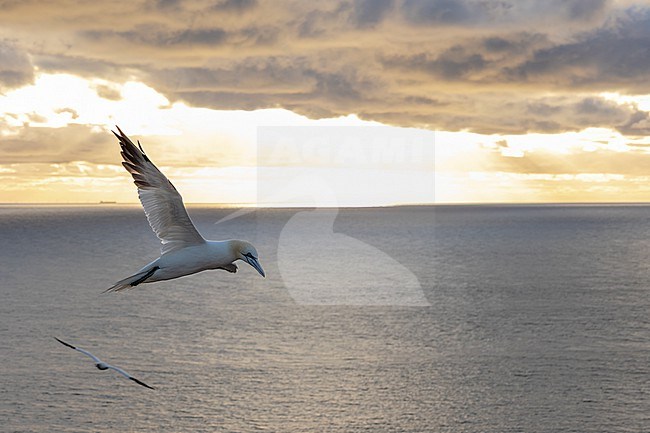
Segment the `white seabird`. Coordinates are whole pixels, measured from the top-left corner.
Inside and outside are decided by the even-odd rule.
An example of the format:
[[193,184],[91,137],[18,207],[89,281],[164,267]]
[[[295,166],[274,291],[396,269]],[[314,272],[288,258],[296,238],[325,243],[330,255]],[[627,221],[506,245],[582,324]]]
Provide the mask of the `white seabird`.
[[125,371],[119,368],[106,363],[102,361],[91,353],[83,349],[74,346],[59,339],[55,337],[54,338],[62,344],[66,346],[82,353],[92,358],[95,363],[96,368],[100,370],[104,370],[111,369],[115,371],[138,384],[150,389],[156,389],[135,378],[129,374]]
[[132,275],[116,283],[104,292],[119,291],[134,287],[140,284],[172,279],[211,269],[222,269],[232,273],[237,271],[235,261],[242,260],[249,264],[264,277],[265,273],[258,260],[258,254],[254,246],[247,241],[239,240],[213,241],[204,239],[199,233],[189,217],[183,203],[181,195],[172,184],[147,156],[139,142],[137,147],[117,126],[119,134],[112,132],[118,138],[121,148],[121,154],[124,160],[122,164],[132,176],[138,189],[138,194],[150,226],[161,241],[161,256]]

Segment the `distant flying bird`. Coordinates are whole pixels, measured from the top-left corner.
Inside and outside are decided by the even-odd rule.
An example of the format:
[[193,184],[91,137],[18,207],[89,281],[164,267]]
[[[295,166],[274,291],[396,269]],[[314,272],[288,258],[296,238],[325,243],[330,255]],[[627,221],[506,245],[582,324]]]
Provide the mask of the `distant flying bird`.
[[117,372],[127,378],[135,382],[140,385],[150,389],[156,389],[133,377],[129,374],[123,370],[117,367],[105,363],[91,353],[83,349],[74,346],[59,339],[55,337],[54,338],[62,344],[66,346],[82,353],[92,358],[95,363],[96,368],[100,370],[104,370],[111,369]]
[[265,273],[258,259],[258,254],[254,246],[247,241],[239,240],[213,241],[204,239],[199,233],[189,217],[183,203],[181,195],[172,184],[147,156],[139,142],[137,147],[117,126],[119,134],[112,132],[118,138],[121,148],[121,154],[124,160],[122,164],[133,177],[135,184],[138,188],[138,194],[150,226],[161,241],[161,256],[141,269],[135,274],[117,282],[105,292],[129,289],[140,284],[172,279],[206,270],[221,269],[234,273],[238,270],[235,261],[240,260],[245,261],[264,277]]

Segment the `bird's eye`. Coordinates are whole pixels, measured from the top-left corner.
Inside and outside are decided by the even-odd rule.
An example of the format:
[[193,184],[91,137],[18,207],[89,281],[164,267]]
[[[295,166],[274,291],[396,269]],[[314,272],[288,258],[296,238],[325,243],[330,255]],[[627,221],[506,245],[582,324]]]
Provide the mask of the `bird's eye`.
[[242,254],[244,255],[244,256],[249,258],[251,259],[255,259],[255,258],[251,253]]

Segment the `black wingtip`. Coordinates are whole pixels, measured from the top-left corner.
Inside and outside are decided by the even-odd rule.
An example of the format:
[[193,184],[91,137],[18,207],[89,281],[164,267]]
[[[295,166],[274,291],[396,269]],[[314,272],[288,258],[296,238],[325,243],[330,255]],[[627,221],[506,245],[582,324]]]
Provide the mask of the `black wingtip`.
[[131,380],[149,389],[155,390],[155,388],[151,386],[150,386],[143,382],[133,377],[130,377]]
[[137,140],[137,142],[139,149],[142,154],[142,155],[146,161],[151,162],[147,155],[146,154],[139,140]]
[[119,132],[119,134],[111,130],[111,131],[116,137],[120,143],[122,150],[128,154],[132,157],[137,157],[142,156],[146,161],[150,161],[145,152],[139,140],[137,140],[137,146],[133,143],[129,137],[122,131],[118,125],[115,126]]
[[76,347],[61,340],[56,337],[52,337],[62,344],[66,346],[76,350]]

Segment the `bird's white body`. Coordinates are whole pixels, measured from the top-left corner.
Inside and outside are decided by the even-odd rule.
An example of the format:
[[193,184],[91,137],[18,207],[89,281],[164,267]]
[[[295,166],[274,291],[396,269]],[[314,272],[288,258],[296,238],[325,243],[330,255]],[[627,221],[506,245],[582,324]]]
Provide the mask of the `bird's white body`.
[[207,270],[222,269],[233,273],[237,271],[236,260],[242,260],[254,267],[264,278],[265,274],[258,260],[256,249],[248,242],[239,240],[211,241],[204,239],[197,230],[188,215],[181,196],[172,184],[147,156],[140,145],[136,146],[118,127],[120,134],[114,133],[119,140],[122,151],[123,165],[132,176],[138,189],[138,194],[151,228],[161,241],[161,256],[141,269],[136,273],[116,283],[105,291],[120,291],[145,283],[168,280]]
[[145,272],[155,267],[160,267],[147,279],[147,283],[172,279],[196,273],[207,270],[222,269],[228,270],[228,267],[235,266],[233,262],[238,259],[233,252],[233,248],[230,241],[206,241],[205,243],[176,250],[167,253],[150,263],[141,269],[138,274]]

